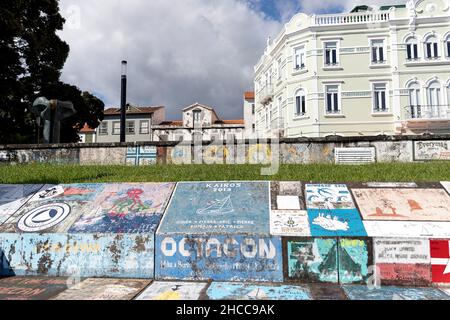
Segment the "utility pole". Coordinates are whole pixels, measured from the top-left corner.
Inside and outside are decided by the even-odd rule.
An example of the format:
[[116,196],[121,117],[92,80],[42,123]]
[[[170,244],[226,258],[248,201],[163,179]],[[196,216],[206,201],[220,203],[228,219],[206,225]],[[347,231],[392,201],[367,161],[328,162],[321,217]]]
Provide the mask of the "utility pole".
[[127,91],[126,93],[127,87],[127,61],[122,61],[121,83],[121,113],[120,122],[121,120],[120,129],[120,141],[121,143],[126,142],[126,131],[125,133],[126,127],[126,97]]

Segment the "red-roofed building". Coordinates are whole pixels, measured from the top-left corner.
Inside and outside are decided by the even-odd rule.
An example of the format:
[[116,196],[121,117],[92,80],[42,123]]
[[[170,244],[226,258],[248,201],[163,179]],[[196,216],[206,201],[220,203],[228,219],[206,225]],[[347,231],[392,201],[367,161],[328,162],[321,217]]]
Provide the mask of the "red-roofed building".
[[80,141],[82,143],[95,143],[96,141],[96,129],[90,128],[86,123],[83,128],[79,131]]

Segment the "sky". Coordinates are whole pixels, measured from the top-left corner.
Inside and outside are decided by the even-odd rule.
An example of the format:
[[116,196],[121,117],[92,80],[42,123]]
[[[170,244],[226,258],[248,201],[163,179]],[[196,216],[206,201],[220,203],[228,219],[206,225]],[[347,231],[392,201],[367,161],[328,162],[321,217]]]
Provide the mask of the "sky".
[[357,4],[397,4],[406,1],[392,0],[329,0],[138,0],[60,0],[61,13],[66,19],[64,30],[59,33],[60,37],[70,45],[70,52],[62,73],[62,80],[101,97],[107,107],[118,107],[120,99],[120,61],[128,60],[128,90],[127,101],[133,105],[146,106],[165,105],[167,120],[177,120],[183,117],[180,110],[196,102],[214,107],[221,119],[243,119],[243,92],[253,89],[254,66],[263,54],[268,36],[275,38],[292,16],[298,12],[313,13],[334,13],[347,12]]

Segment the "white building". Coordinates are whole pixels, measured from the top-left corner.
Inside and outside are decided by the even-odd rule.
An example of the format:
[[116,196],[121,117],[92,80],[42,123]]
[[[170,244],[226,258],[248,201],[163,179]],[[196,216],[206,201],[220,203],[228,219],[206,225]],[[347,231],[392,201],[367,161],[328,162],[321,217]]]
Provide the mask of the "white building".
[[274,41],[268,41],[268,45],[255,70],[256,132],[261,136],[279,135],[290,138],[303,136],[318,137],[331,135],[352,136],[364,136],[386,134],[450,133],[450,17],[449,0],[420,0],[410,1],[406,5],[376,7],[360,6],[348,14],[309,15],[301,13],[294,16]]
[[245,137],[248,138],[255,134],[256,132],[256,123],[255,112],[256,108],[255,101],[255,95],[253,91],[249,91],[244,93],[244,101],[243,110],[244,114],[245,132]]

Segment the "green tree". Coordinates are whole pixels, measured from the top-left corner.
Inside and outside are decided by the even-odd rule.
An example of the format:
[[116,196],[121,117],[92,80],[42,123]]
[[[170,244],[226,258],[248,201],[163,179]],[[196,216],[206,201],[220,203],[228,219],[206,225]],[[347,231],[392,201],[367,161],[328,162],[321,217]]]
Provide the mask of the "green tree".
[[62,29],[65,21],[59,12],[59,4],[57,0],[0,0],[0,55],[2,59],[0,66],[0,144],[9,143],[29,143],[36,142],[37,130],[34,116],[29,109],[36,97],[45,96],[49,99],[71,100],[78,112],[76,116],[67,120],[63,127],[61,134],[61,142],[78,142],[77,130],[83,126],[85,122],[94,128],[98,126],[98,122],[103,116],[103,103],[97,98],[88,93],[83,93],[77,88],[60,82],[61,71],[68,56],[69,50],[68,44],[61,40],[56,32]]

